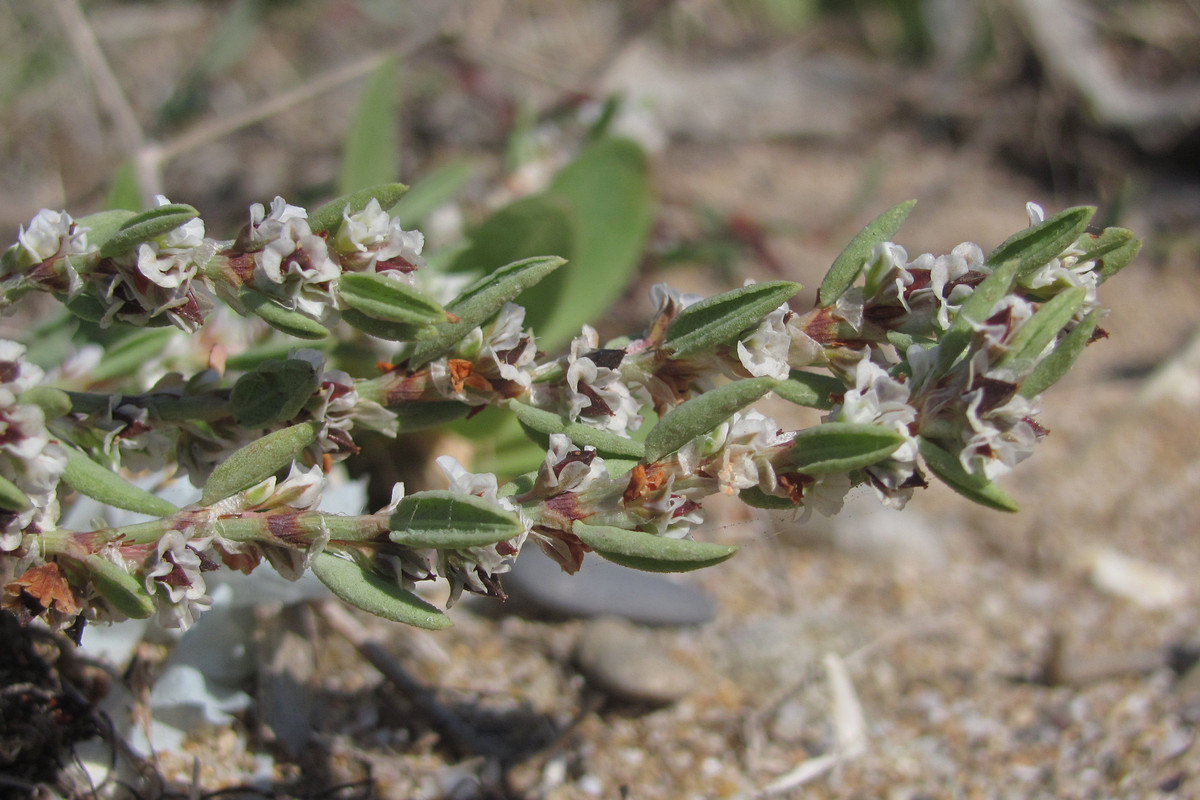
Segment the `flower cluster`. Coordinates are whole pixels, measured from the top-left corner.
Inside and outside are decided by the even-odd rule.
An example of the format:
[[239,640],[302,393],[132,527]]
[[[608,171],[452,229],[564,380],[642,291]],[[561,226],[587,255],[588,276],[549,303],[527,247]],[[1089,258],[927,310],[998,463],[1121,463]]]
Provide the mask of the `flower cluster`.
[[66,465],[65,453],[47,429],[43,410],[37,405],[21,401],[22,394],[43,382],[42,369],[24,359],[25,346],[6,340],[0,340],[0,488],[4,495],[0,502],[0,552],[25,551],[28,538],[42,531],[52,529],[58,518],[57,486]]

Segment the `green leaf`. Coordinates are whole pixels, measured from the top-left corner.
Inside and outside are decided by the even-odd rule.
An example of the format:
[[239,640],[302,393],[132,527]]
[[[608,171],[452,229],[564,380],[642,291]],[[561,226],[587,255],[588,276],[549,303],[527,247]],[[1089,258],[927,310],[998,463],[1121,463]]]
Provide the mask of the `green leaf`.
[[396,205],[407,191],[407,186],[399,183],[386,183],[354,191],[335,199],[323,205],[309,215],[308,220],[310,228],[314,233],[328,233],[332,236],[336,233],[342,223],[344,213],[354,214],[365,209],[372,199],[377,200],[381,208],[388,209]]
[[825,410],[831,409],[835,403],[834,398],[840,398],[846,392],[846,386],[835,377],[799,370],[791,370],[788,379],[780,382],[774,389],[776,394],[787,401],[801,406]]
[[436,321],[444,321],[446,317],[445,311],[437,301],[420,290],[383,275],[375,273],[346,273],[337,280],[337,291],[341,299],[358,311],[372,318],[391,322],[423,326]]
[[[367,78],[348,131],[343,149],[338,185],[340,192],[347,193],[372,186],[382,180],[391,180],[399,174],[399,92],[396,59],[388,58]],[[380,204],[385,210],[393,204]]]
[[266,360],[254,370],[241,376],[231,389],[230,404],[235,423],[243,427],[253,429],[267,428],[276,423],[292,420],[320,387],[316,366],[304,359]]
[[1026,397],[1032,397],[1044,391],[1059,380],[1070,368],[1089,342],[1100,318],[1100,312],[1096,310],[1091,312],[1077,325],[1061,339],[1050,353],[1039,362],[1020,384],[1019,394]]
[[409,360],[410,369],[417,369],[447,351],[466,336],[474,328],[480,326],[498,312],[502,306],[564,264],[564,260],[556,256],[543,256],[516,262],[480,279],[466,290],[446,308],[460,320],[456,323],[435,323],[436,335],[418,343]]
[[166,234],[178,227],[198,217],[199,213],[194,207],[184,204],[168,204],[141,212],[130,218],[99,247],[100,258],[111,258],[133,250],[140,244]]
[[981,474],[968,473],[963,467],[957,456],[924,437],[918,437],[919,450],[931,472],[958,493],[979,504],[998,510],[1009,512],[1017,512],[1018,508],[1014,500],[994,483]]
[[682,539],[667,538],[640,531],[632,531],[614,527],[590,525],[576,521],[571,530],[590,548],[605,559],[635,569],[654,572],[683,572],[715,565],[731,557],[738,549],[733,546]]
[[986,277],[964,301],[950,327],[938,342],[938,360],[931,378],[944,375],[970,343],[974,333],[971,322],[980,322],[986,319],[994,305],[1009,292],[1020,263],[1014,260],[999,265]]
[[62,450],[66,453],[67,463],[62,476],[63,481],[80,493],[111,506],[157,517],[168,517],[179,511],[178,507],[131,483],[112,470],[91,460],[88,456],[72,447],[64,446]]
[[886,458],[904,443],[904,437],[898,432],[879,425],[841,422],[830,422],[798,432],[792,448],[792,463],[799,472],[809,475],[844,472],[869,466]]
[[746,286],[699,301],[681,311],[668,328],[663,346],[677,359],[711,351],[719,345],[730,341],[743,331],[754,326],[800,290],[800,284],[786,281],[772,281]]
[[774,495],[768,495],[756,486],[752,486],[741,490],[738,494],[739,500],[749,506],[766,510],[795,510],[798,506],[788,498]]
[[395,543],[416,548],[459,549],[487,546],[516,537],[522,533],[522,526],[518,516],[485,499],[469,494],[440,490],[422,492],[404,498],[389,519],[390,539]]
[[71,412],[73,405],[71,398],[65,391],[48,385],[33,386],[21,394],[19,399],[19,403],[35,405],[42,409],[47,421],[59,418]]
[[417,227],[432,213],[450,202],[483,169],[480,160],[469,158],[456,158],[429,173],[412,185],[407,194],[391,209],[390,213],[406,229]]
[[639,146],[625,139],[600,139],[589,145],[554,178],[548,191],[550,197],[564,201],[569,211],[575,247],[568,255],[570,259],[561,291],[551,295],[540,286],[517,301],[537,312],[529,323],[537,331],[541,346],[555,347],[577,334],[582,324],[595,321],[619,298],[639,264],[654,218],[654,205],[648,160]]
[[732,382],[694,397],[668,411],[650,431],[645,440],[645,457],[648,462],[655,462],[672,453],[696,437],[706,434],[730,418],[733,413],[740,411],[759,399],[774,387],[779,382],[768,376]]
[[416,325],[382,320],[348,307],[340,312],[343,321],[365,334],[384,340],[400,342],[413,342],[432,338],[438,334],[437,328],[430,324]]
[[136,373],[141,366],[156,359],[164,350],[169,340],[173,338],[176,332],[174,328],[166,329],[137,330],[110,347],[105,351],[99,362],[91,371],[89,378],[98,382],[120,377],[124,378]]
[[995,265],[1014,260],[1018,262],[1017,275],[1023,275],[1029,273],[1050,262],[1076,241],[1085,230],[1096,209],[1089,206],[1081,206],[1067,209],[1010,237],[987,256],[987,264]]
[[916,200],[909,200],[893,207],[877,217],[855,236],[838,256],[822,281],[818,291],[818,306],[823,307],[831,306],[854,284],[876,245],[890,240],[903,224],[916,204]]
[[272,327],[293,337],[310,340],[324,339],[329,333],[324,325],[301,312],[283,307],[273,299],[262,293],[245,286],[239,293],[239,300],[249,311],[262,319]]
[[120,566],[101,556],[92,554],[83,561],[91,575],[93,583],[98,592],[112,607],[125,616],[132,619],[143,619],[149,617],[155,610],[154,602],[147,592],[143,583]]
[[550,434],[556,433],[565,434],[576,447],[593,446],[602,457],[613,456],[638,459],[644,458],[644,447],[641,442],[623,437],[610,431],[567,420],[552,412],[509,399],[505,404],[539,444],[546,445]]
[[322,551],[310,563],[311,571],[338,597],[349,604],[382,618],[430,630],[442,630],[453,624],[445,614],[413,593],[388,580],[351,559],[328,551]]
[[202,492],[201,505],[208,506],[254,486],[293,462],[303,450],[315,441],[321,426],[316,422],[305,422],[273,432],[244,446],[233,453],[214,469]]
[[80,228],[87,228],[87,240],[89,244],[102,249],[106,244],[124,225],[137,216],[136,211],[120,208],[91,214],[76,220],[76,225]]
[[30,504],[27,496],[22,490],[2,475],[0,475],[0,508],[7,511],[20,513],[30,508]]
[[[138,186],[136,169],[132,160],[126,160],[119,165],[112,175],[105,201],[105,208],[112,210],[121,210],[130,212],[130,217],[143,208],[140,192]],[[93,241],[89,232],[89,242]]]
[[1044,304],[1014,332],[1009,343],[1009,349],[994,361],[996,366],[1012,364],[1021,365],[1032,364],[1075,316],[1085,300],[1086,292],[1083,287],[1076,287],[1061,292]]
[[406,402],[392,409],[398,415],[398,432],[409,433],[442,426],[460,419],[472,408],[468,404],[451,401],[441,401],[439,402]]
[[[491,273],[514,261],[552,253],[573,260],[577,249],[573,225],[564,200],[547,195],[537,195],[520,199],[494,212],[471,233],[471,245],[456,256],[451,270]],[[545,336],[547,322],[553,315],[566,286],[567,271],[574,266],[558,269],[535,286],[527,288],[514,301],[526,309],[525,326],[533,329],[541,347],[553,346]],[[581,324],[588,320],[579,318],[575,330]]]
[[1079,261],[1095,260],[1096,264],[1095,269],[1101,283],[1111,278],[1131,262],[1140,250],[1143,242],[1130,231],[1122,228],[1109,227],[1104,229],[1099,235],[1086,233],[1077,241],[1076,246],[1084,252]]

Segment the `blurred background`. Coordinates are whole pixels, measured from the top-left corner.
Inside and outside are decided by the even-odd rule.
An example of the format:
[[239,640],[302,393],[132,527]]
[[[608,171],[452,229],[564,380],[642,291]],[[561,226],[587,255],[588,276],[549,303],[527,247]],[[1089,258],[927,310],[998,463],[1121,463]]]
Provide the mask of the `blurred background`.
[[[976,240],[986,251],[1026,224],[1024,204],[1098,206],[1097,224],[1128,226],[1146,239],[1140,260],[1103,291],[1109,334],[1044,401],[1041,421],[1053,434],[1006,485],[1024,508],[1015,518],[979,510],[935,489],[895,516],[859,503],[837,520],[797,524],[714,503],[712,538],[744,545],[736,559],[691,580],[717,601],[716,620],[658,644],[696,687],[663,709],[630,711],[578,680],[569,655],[583,623],[553,625],[460,612],[451,634],[380,630],[400,659],[478,726],[524,730],[530,740],[501,760],[451,752],[369,668],[346,654],[325,662],[312,688],[328,701],[315,747],[304,760],[263,741],[252,714],[202,734],[158,763],[166,780],[210,791],[243,783],[270,751],[272,797],[372,777],[381,797],[749,797],[784,778],[769,796],[1007,796],[1186,796],[1200,791],[1200,675],[1189,667],[1198,631],[1200,394],[1200,4],[1193,0],[572,0],[400,3],[383,0],[0,1],[0,228],[11,241],[39,208],[65,208],[75,217],[108,207],[141,207],[158,193],[199,208],[212,236],[234,237],[251,204],[280,196],[309,207],[358,186],[398,179],[415,187],[408,218],[425,232],[430,261],[453,268],[476,230],[514,203],[540,195],[601,138],[634,141],[634,214],[612,313],[596,322],[609,333],[637,331],[654,281],[708,294],[749,279],[796,279],[808,287],[794,305],[803,308],[832,259],[866,221],[905,198],[920,201],[897,240],[914,254]],[[792,770],[839,748],[836,709],[819,667],[826,651],[846,658],[868,728],[868,746],[836,770],[800,781]],[[1146,655],[1132,667],[1087,673],[1120,652]]]

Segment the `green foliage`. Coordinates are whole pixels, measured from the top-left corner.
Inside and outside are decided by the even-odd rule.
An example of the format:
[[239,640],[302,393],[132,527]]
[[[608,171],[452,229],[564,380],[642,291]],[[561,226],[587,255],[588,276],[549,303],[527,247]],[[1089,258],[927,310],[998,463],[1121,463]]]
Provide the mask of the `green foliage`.
[[315,441],[320,429],[320,423],[304,422],[271,433],[244,446],[231,454],[215,468],[203,489],[200,504],[208,506],[254,486],[272,476],[295,461],[303,450]]
[[902,225],[916,204],[916,200],[909,200],[892,208],[878,216],[856,235],[838,256],[822,281],[818,291],[818,306],[823,307],[831,306],[854,284],[875,247],[880,243],[890,240]]
[[303,359],[269,360],[260,363],[253,371],[243,374],[235,383],[230,394],[230,407],[236,423],[249,429],[265,429],[275,424],[293,420],[319,387],[318,373],[314,365]]
[[958,457],[925,437],[918,437],[920,453],[930,471],[937,477],[961,495],[977,503],[996,510],[1016,513],[1018,507],[1014,500],[994,483],[981,474],[967,472],[963,467]]
[[694,397],[668,411],[651,430],[645,441],[645,457],[647,461],[654,462],[677,450],[696,437],[706,434],[728,419],[735,413],[744,409],[762,397],[778,383],[774,378],[760,377],[733,382]]
[[369,567],[354,560],[347,554],[343,555],[326,550],[316,555],[309,564],[312,572],[340,599],[375,616],[429,630],[442,630],[453,624],[445,614],[413,593],[382,577]]
[[487,546],[516,537],[522,533],[521,522],[515,513],[507,512],[495,504],[473,495],[437,490],[423,492],[403,498],[389,519],[390,539],[395,543],[416,548],[434,548],[452,550]]
[[679,313],[667,329],[664,346],[677,360],[715,349],[719,345],[728,343],[740,333],[758,324],[761,320],[800,290],[800,284],[786,281],[771,281],[742,287],[692,304]]
[[608,526],[591,525],[576,521],[572,530],[588,547],[605,559],[629,567],[650,572],[683,572],[716,565],[732,556],[738,549],[733,546],[664,537],[644,532]]
[[1097,209],[1086,206],[1067,209],[1010,237],[987,256],[987,263],[994,266],[1014,259],[1018,262],[1017,275],[1025,275],[1041,267],[1060,254],[1080,237]]
[[62,477],[63,481],[80,493],[111,506],[157,517],[170,516],[178,511],[178,507],[154,494],[132,484],[109,467],[96,463],[83,453],[70,446],[63,446],[67,459],[67,465]]
[[831,422],[800,431],[794,440],[791,461],[796,470],[807,475],[818,475],[837,472],[847,472],[872,465],[886,458],[906,441],[900,433],[880,425],[839,422]]
[[[393,180],[399,173],[399,107],[398,66],[395,59],[387,59],[367,79],[345,139],[338,182],[339,192],[348,193],[373,186],[382,181]],[[380,203],[385,210],[396,203]]]

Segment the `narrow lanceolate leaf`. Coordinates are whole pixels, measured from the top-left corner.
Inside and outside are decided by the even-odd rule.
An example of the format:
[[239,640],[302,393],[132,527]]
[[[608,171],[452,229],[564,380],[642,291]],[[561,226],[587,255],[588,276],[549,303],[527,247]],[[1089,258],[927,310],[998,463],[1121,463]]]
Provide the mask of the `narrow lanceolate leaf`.
[[436,402],[406,402],[392,409],[397,415],[397,430],[402,433],[409,433],[439,427],[464,417],[471,408],[468,404],[452,401],[440,401]]
[[1074,243],[1085,230],[1096,209],[1087,205],[1067,209],[1010,237],[987,256],[987,264],[995,265],[1014,260],[1018,262],[1017,275],[1023,275],[1029,273],[1048,263]]
[[537,434],[531,437],[545,447],[549,435],[555,433],[565,434],[577,447],[592,446],[602,457],[613,456],[624,458],[641,459],[644,455],[644,445],[640,442],[622,437],[610,431],[570,421],[552,412],[530,406],[510,399],[506,404],[529,434]]
[[996,360],[995,365],[1000,366],[1008,364],[1025,365],[1033,363],[1081,308],[1086,293],[1084,287],[1076,287],[1060,293],[1042,305],[1011,337],[1009,350]]
[[818,306],[831,307],[855,282],[875,247],[879,244],[890,240],[906,220],[915,205],[916,200],[909,200],[890,209],[877,217],[858,233],[838,256],[822,281],[818,293]]
[[199,212],[194,207],[184,204],[168,204],[139,213],[125,221],[104,243],[99,250],[99,255],[103,258],[115,257],[132,250],[142,243],[165,234],[199,216]]
[[87,228],[87,242],[91,245],[101,248],[127,223],[138,215],[133,211],[122,209],[114,209],[91,214],[75,221],[78,228]]
[[249,311],[262,319],[274,328],[297,338],[314,340],[326,338],[328,331],[324,325],[301,312],[285,308],[269,297],[253,289],[243,288],[239,294],[239,300]]
[[798,507],[790,498],[767,494],[757,487],[747,487],[738,493],[739,500],[749,506],[766,510],[793,510]]
[[241,376],[233,386],[230,396],[230,406],[235,421],[244,428],[261,429],[277,423],[293,420],[319,387],[319,378],[315,365],[302,359],[266,360],[254,370]]
[[7,511],[20,513],[26,510],[31,506],[25,493],[5,477],[0,474],[0,509]]
[[500,310],[502,306],[564,264],[564,259],[556,256],[542,256],[512,263],[482,278],[464,291],[447,309],[458,318],[458,322],[436,323],[437,333],[429,339],[419,342],[409,360],[410,368],[418,368],[445,352],[462,339],[474,328],[480,326]]
[[[373,71],[364,84],[351,122],[345,136],[338,187],[341,192],[355,191],[395,177],[399,172],[399,91],[396,59],[389,58]],[[380,204],[384,210],[391,206]]]
[[919,450],[930,471],[941,480],[957,492],[977,503],[1000,511],[1015,512],[1019,509],[1014,500],[994,483],[981,474],[968,473],[962,465],[958,457],[931,441],[922,437],[919,440]]
[[89,555],[84,561],[91,575],[93,583],[98,592],[112,607],[125,616],[132,619],[143,619],[149,617],[154,611],[155,607],[142,582],[115,563],[98,555]]
[[320,429],[320,424],[315,422],[305,422],[271,433],[244,446],[230,455],[214,469],[202,492],[200,504],[207,506],[253,486],[270,477],[296,459],[303,450],[315,441]]
[[727,343],[743,331],[754,326],[800,290],[800,284],[786,281],[772,281],[747,286],[700,301],[686,308],[673,320],[666,333],[664,347],[670,351],[673,358],[686,358],[693,355],[711,351],[721,344]]
[[381,339],[398,342],[412,342],[430,339],[438,334],[437,328],[430,324],[418,325],[382,320],[368,315],[354,308],[347,308],[340,311],[343,321],[365,334]]
[[809,475],[844,472],[869,466],[886,458],[906,441],[900,433],[880,425],[836,422],[823,424],[798,432],[793,445],[791,461],[797,471]]
[[388,209],[395,205],[407,191],[407,186],[399,183],[387,183],[355,191],[324,204],[310,215],[308,219],[310,229],[315,233],[336,233],[342,222],[345,211],[353,214],[363,210],[373,199],[377,200],[382,209]]
[[164,351],[168,342],[175,334],[175,329],[152,329],[135,331],[107,349],[96,366],[91,371],[89,378],[97,382],[108,380],[115,377],[126,377],[135,373],[142,365],[152,361]]
[[63,481],[80,493],[111,506],[158,517],[171,516],[179,510],[177,506],[131,483],[112,470],[93,461],[83,453],[71,447],[64,447],[67,457],[67,464],[62,476]]
[[313,573],[340,599],[375,616],[429,630],[442,630],[453,624],[445,614],[413,593],[388,580],[351,559],[328,551],[323,551],[312,560],[310,567]]
[[736,552],[737,547],[689,540],[667,538],[644,532],[575,522],[572,530],[588,547],[607,560],[639,570],[655,572],[682,572],[715,565],[727,559]]
[[482,171],[483,163],[475,159],[463,157],[444,164],[426,175],[411,187],[410,191],[389,211],[405,229],[417,227],[432,213],[448,203],[478,174]]
[[439,303],[420,290],[383,275],[372,273],[349,273],[341,276],[337,285],[338,296],[351,307],[372,318],[391,322],[422,326],[433,322],[446,320],[446,312]]
[[725,421],[734,413],[740,411],[759,399],[774,387],[778,381],[769,377],[760,377],[730,383],[696,396],[667,412],[650,431],[645,441],[645,457],[647,461],[654,462],[675,451],[694,438],[706,434]]
[[521,535],[522,526],[518,516],[482,498],[463,493],[440,490],[422,492],[404,498],[389,519],[390,539],[395,543],[418,548],[458,549],[491,545]]
[[73,405],[70,395],[66,392],[55,387],[43,385],[32,387],[21,394],[19,398],[19,403],[35,405],[41,408],[47,420],[52,420],[65,415],[71,412]]
[[1101,282],[1106,281],[1130,263],[1140,250],[1143,242],[1130,231],[1122,228],[1108,227],[1099,234],[1083,234],[1075,245],[1084,252],[1079,261],[1096,261],[1095,269]]
[[935,374],[940,376],[950,368],[969,344],[974,334],[971,322],[980,322],[986,319],[994,305],[1009,292],[1020,263],[1014,260],[997,266],[975,289],[963,303],[950,327],[937,344],[938,356]]
[[799,370],[792,370],[786,380],[780,382],[774,389],[775,393],[787,401],[801,406],[824,410],[831,409],[847,389],[845,385],[835,377]]
[[1087,345],[1099,321],[1099,311],[1094,311],[1089,314],[1057,343],[1053,350],[1037,364],[1021,383],[1018,391],[1022,396],[1031,397],[1038,395],[1055,383],[1067,372]]

